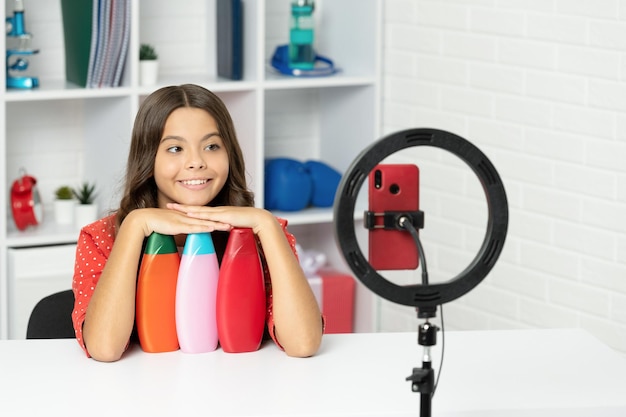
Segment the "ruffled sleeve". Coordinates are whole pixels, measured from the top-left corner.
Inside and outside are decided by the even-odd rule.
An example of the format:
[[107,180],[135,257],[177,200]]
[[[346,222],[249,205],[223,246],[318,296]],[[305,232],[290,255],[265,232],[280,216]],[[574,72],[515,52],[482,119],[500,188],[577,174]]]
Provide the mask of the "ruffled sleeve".
[[89,357],[82,335],[82,329],[88,305],[111,251],[115,236],[115,215],[111,215],[86,226],[81,229],[77,244],[72,287],[75,298],[75,304],[72,314],[72,318],[76,339],[85,352]]

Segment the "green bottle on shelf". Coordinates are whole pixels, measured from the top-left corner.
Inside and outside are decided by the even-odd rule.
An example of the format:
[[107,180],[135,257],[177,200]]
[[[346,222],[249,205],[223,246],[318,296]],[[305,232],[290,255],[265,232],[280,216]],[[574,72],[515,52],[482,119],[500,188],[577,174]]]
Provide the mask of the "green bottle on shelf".
[[291,18],[290,31],[289,54],[289,68],[304,69],[309,70],[314,68],[315,58],[315,52],[313,47],[314,39],[314,21],[313,17],[314,5],[314,0],[294,0],[291,5]]

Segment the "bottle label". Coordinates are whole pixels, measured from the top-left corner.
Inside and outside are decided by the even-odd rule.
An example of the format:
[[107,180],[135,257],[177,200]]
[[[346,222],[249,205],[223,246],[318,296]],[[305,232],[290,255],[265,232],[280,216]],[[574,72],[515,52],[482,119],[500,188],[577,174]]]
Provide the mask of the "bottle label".
[[306,30],[313,30],[314,28],[314,19],[310,16],[293,16],[292,18],[294,19],[292,23],[292,27],[295,29]]

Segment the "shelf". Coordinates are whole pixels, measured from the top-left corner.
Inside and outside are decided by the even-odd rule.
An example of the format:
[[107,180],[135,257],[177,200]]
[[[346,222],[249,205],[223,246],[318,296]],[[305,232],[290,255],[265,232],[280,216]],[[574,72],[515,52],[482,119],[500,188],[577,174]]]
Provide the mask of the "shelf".
[[277,74],[268,74],[263,84],[264,88],[270,90],[304,88],[315,88],[353,86],[361,86],[372,85],[376,83],[375,77],[367,76],[351,76],[340,74],[324,77],[293,77]]
[[282,218],[288,221],[288,225],[296,225],[311,224],[332,222],[333,216],[332,208],[308,208],[303,210],[291,212],[281,211],[271,211],[277,217]]
[[[23,231],[17,230],[11,218],[7,219],[8,228],[6,243],[7,247],[29,247],[50,245],[67,244],[76,243],[79,235],[79,230],[73,225],[61,225],[57,224],[52,221],[45,221],[41,224],[35,227],[30,227]],[[48,213],[44,213],[46,217],[49,217]]]
[[[332,207],[328,208],[307,208],[300,211],[291,212],[281,211],[271,211],[277,217],[282,218],[288,221],[288,225],[311,225],[325,223],[332,223],[334,218]],[[361,221],[363,218],[363,210],[357,209],[354,216],[354,221]]]
[[159,87],[171,85],[179,85],[188,83],[199,84],[215,92],[231,92],[251,90],[259,88],[267,90],[293,89],[310,88],[325,88],[359,86],[363,86],[372,85],[376,83],[375,77],[367,76],[350,76],[341,74],[325,77],[293,77],[277,74],[268,74],[265,80],[259,82],[252,80],[235,81],[222,78],[211,77],[201,74],[160,76],[156,86],[142,86],[137,88],[140,94],[146,95],[152,92]]
[[4,95],[6,102],[41,101],[49,100],[94,98],[117,97],[124,97],[129,95],[131,90],[129,87],[106,88],[86,88],[61,80],[41,80],[38,88],[31,90],[7,90]]
[[231,92],[251,90],[257,88],[257,82],[253,80],[247,80],[235,81],[219,77],[214,77],[203,74],[186,74],[184,75],[164,75],[160,76],[155,86],[142,86],[138,87],[139,93],[146,95],[152,92],[156,89],[163,86],[189,84],[196,84],[204,86],[214,92]]

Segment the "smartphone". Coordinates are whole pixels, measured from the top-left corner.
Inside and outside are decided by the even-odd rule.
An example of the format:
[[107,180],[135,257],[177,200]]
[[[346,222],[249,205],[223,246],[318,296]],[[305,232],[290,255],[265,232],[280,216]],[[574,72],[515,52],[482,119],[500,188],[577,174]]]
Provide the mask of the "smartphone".
[[418,248],[409,231],[388,229],[383,228],[383,213],[387,211],[419,211],[419,168],[413,164],[379,164],[373,168],[368,177],[368,210],[374,214],[375,226],[369,228],[368,236],[369,250],[369,263],[375,270],[408,270],[417,268],[419,259]]

